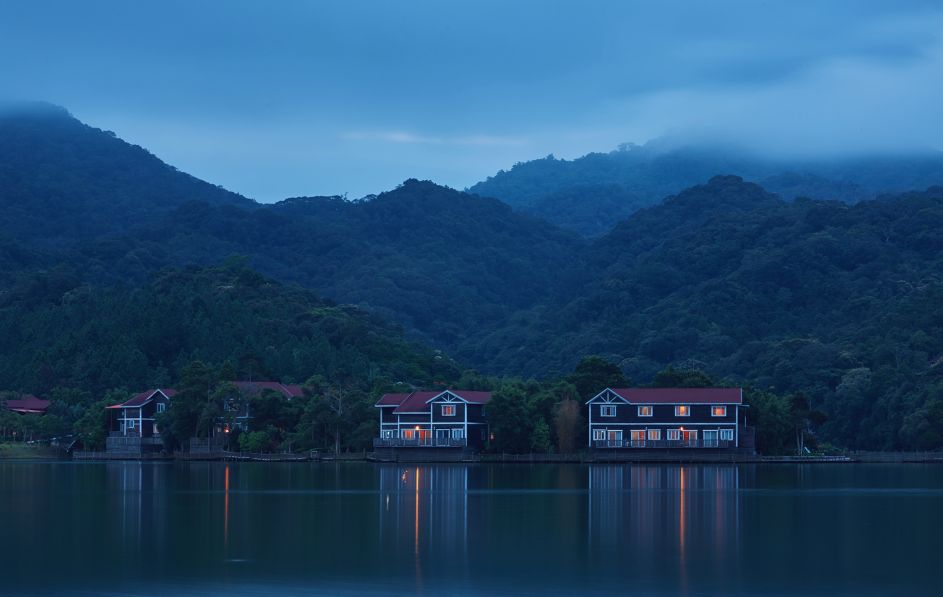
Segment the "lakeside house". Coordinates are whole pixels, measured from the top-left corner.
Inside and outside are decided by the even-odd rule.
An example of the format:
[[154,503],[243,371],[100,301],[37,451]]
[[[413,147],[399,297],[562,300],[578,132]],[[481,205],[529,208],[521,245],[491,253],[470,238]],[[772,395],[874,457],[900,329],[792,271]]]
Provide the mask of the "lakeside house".
[[[168,408],[176,390],[169,388],[155,388],[138,393],[126,402],[106,407],[109,412],[108,425],[109,431],[106,443],[106,452],[124,454],[158,452],[163,450],[164,446],[155,417]],[[235,429],[246,430],[251,416],[250,399],[268,391],[289,400],[303,395],[302,386],[271,381],[233,381],[223,383],[231,385],[233,391],[223,398],[223,410],[225,414],[217,421],[216,432],[221,435]],[[202,439],[195,442],[205,449],[214,446],[218,447],[219,442]]]
[[138,393],[125,402],[107,407],[109,432],[106,441],[106,451],[111,452],[154,452],[163,450],[163,444],[155,416],[168,408],[171,399],[177,392],[172,388],[155,388]]
[[753,451],[753,429],[746,426],[741,388],[607,388],[586,402],[588,410],[588,446],[595,450],[648,449],[705,449],[719,451]]
[[2,405],[7,410],[21,414],[33,414],[42,415],[46,413],[50,404],[49,400],[42,399],[30,394],[21,394],[18,398],[3,400]]
[[488,429],[486,406],[491,399],[492,392],[460,390],[446,390],[383,394],[375,405],[380,411],[380,436],[374,440],[374,446],[380,456],[393,456],[393,450],[427,449],[453,450],[461,453],[467,451],[478,451],[487,443]]

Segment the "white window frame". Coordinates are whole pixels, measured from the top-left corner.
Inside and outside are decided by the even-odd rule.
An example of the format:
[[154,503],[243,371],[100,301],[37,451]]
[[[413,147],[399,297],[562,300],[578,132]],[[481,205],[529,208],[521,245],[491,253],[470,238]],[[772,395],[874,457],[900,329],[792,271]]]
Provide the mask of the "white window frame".
[[679,441],[681,438],[681,433],[680,429],[676,428],[674,429],[668,429],[666,433],[666,437],[668,441]]
[[166,408],[166,404],[162,403],[157,403],[156,408],[156,412],[159,413],[165,412]]
[[593,429],[593,441],[604,441],[606,438],[606,429]]
[[451,435],[452,439],[459,440],[464,439],[464,430],[461,428],[455,428],[451,430]]
[[600,417],[616,417],[616,406],[609,404],[604,404],[599,406],[599,413]]
[[[637,407],[637,417],[653,417],[653,406],[649,405],[641,405]],[[644,412],[647,411],[647,414]]]
[[[440,410],[440,414],[444,417],[446,416],[451,417],[456,416],[457,409],[454,404],[442,404]],[[446,412],[448,408],[450,412]]]
[[[727,405],[712,405],[711,410],[711,417],[727,417]],[[722,409],[722,414],[717,414],[715,409]]]
[[386,439],[394,439],[396,436],[396,430],[381,430],[381,438]]
[[407,440],[411,440],[416,439],[417,430],[413,429],[402,429],[403,439]]
[[725,441],[734,441],[734,429],[720,429],[719,432],[720,440]]
[[661,441],[661,429],[657,428],[651,428],[647,430],[646,437],[648,441]]
[[[675,417],[689,417],[691,413],[691,405],[676,405],[674,408],[674,413]],[[684,409],[683,415],[682,413],[682,409]]]

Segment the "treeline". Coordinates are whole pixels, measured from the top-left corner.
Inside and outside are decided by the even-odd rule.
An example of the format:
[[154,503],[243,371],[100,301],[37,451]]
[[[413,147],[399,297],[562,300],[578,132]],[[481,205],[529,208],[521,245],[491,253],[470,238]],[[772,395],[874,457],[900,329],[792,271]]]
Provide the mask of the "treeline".
[[[237,398],[248,401],[250,414],[245,431],[236,424],[236,411],[225,408],[228,400],[239,394],[232,384],[236,370],[228,360],[217,368],[197,360],[183,367],[169,410],[156,416],[167,451],[186,449],[189,439],[215,436],[227,450],[251,452],[299,452],[315,449],[339,452],[369,450],[378,434],[378,415],[373,405],[383,392],[410,391],[409,387],[388,380],[363,378],[348,369],[329,379],[317,374],[305,381],[303,396],[289,399],[271,390]],[[607,387],[626,387],[632,385],[617,365],[595,356],[584,358],[569,375],[543,381],[496,378],[466,370],[451,387],[494,392],[488,409],[491,437],[486,450],[498,453],[572,453],[584,450],[588,444],[585,401]],[[24,416],[0,409],[0,440],[40,440],[74,435],[81,447],[91,450],[104,448],[108,424],[106,406],[123,402],[131,396],[126,390],[112,390],[97,400],[90,393],[59,388],[52,393],[50,411],[44,416]],[[827,417],[800,394],[780,395],[746,387],[747,424],[756,428],[757,450],[764,454],[802,453],[804,448],[830,450],[835,448],[820,441],[818,430]],[[708,387],[725,385],[701,371],[669,368],[656,375],[651,387]]]

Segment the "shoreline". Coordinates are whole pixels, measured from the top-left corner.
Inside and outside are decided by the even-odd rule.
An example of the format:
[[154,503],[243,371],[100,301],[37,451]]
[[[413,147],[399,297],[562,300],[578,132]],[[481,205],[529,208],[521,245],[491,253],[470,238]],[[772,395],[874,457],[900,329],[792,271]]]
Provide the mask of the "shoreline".
[[87,462],[122,461],[157,462],[252,462],[275,463],[327,463],[366,462],[380,464],[562,464],[799,464],[909,464],[913,463],[932,464],[943,464],[943,452],[856,452],[843,455],[821,456],[771,456],[740,454],[674,454],[656,453],[602,454],[584,453],[568,455],[546,454],[480,454],[470,457],[457,454],[401,455],[396,459],[380,458],[370,452],[342,454],[338,457],[333,456],[294,454],[187,453],[142,455],[138,454],[110,454],[102,452],[80,452],[70,455],[62,451],[38,450],[0,450],[0,462],[82,461]]

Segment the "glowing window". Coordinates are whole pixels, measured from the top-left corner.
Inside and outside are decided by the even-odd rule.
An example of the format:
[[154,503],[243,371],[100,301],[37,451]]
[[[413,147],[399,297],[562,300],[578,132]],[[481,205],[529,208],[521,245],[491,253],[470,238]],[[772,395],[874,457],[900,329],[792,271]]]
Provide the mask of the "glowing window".
[[676,441],[680,439],[680,429],[667,429],[667,439],[671,441]]
[[690,416],[690,406],[686,405],[677,405],[674,410],[675,416],[680,417],[685,417]]
[[454,405],[441,405],[441,416],[455,416],[456,412],[456,409]]
[[415,437],[415,430],[411,429],[406,429],[402,431],[403,437],[403,439],[410,440],[414,439]]
[[711,412],[713,417],[725,417],[727,414],[727,406],[713,406]]
[[661,429],[647,429],[647,436],[648,440],[653,441],[657,441],[661,439]]
[[651,417],[653,413],[653,407],[649,405],[644,406],[638,406],[638,417]]

